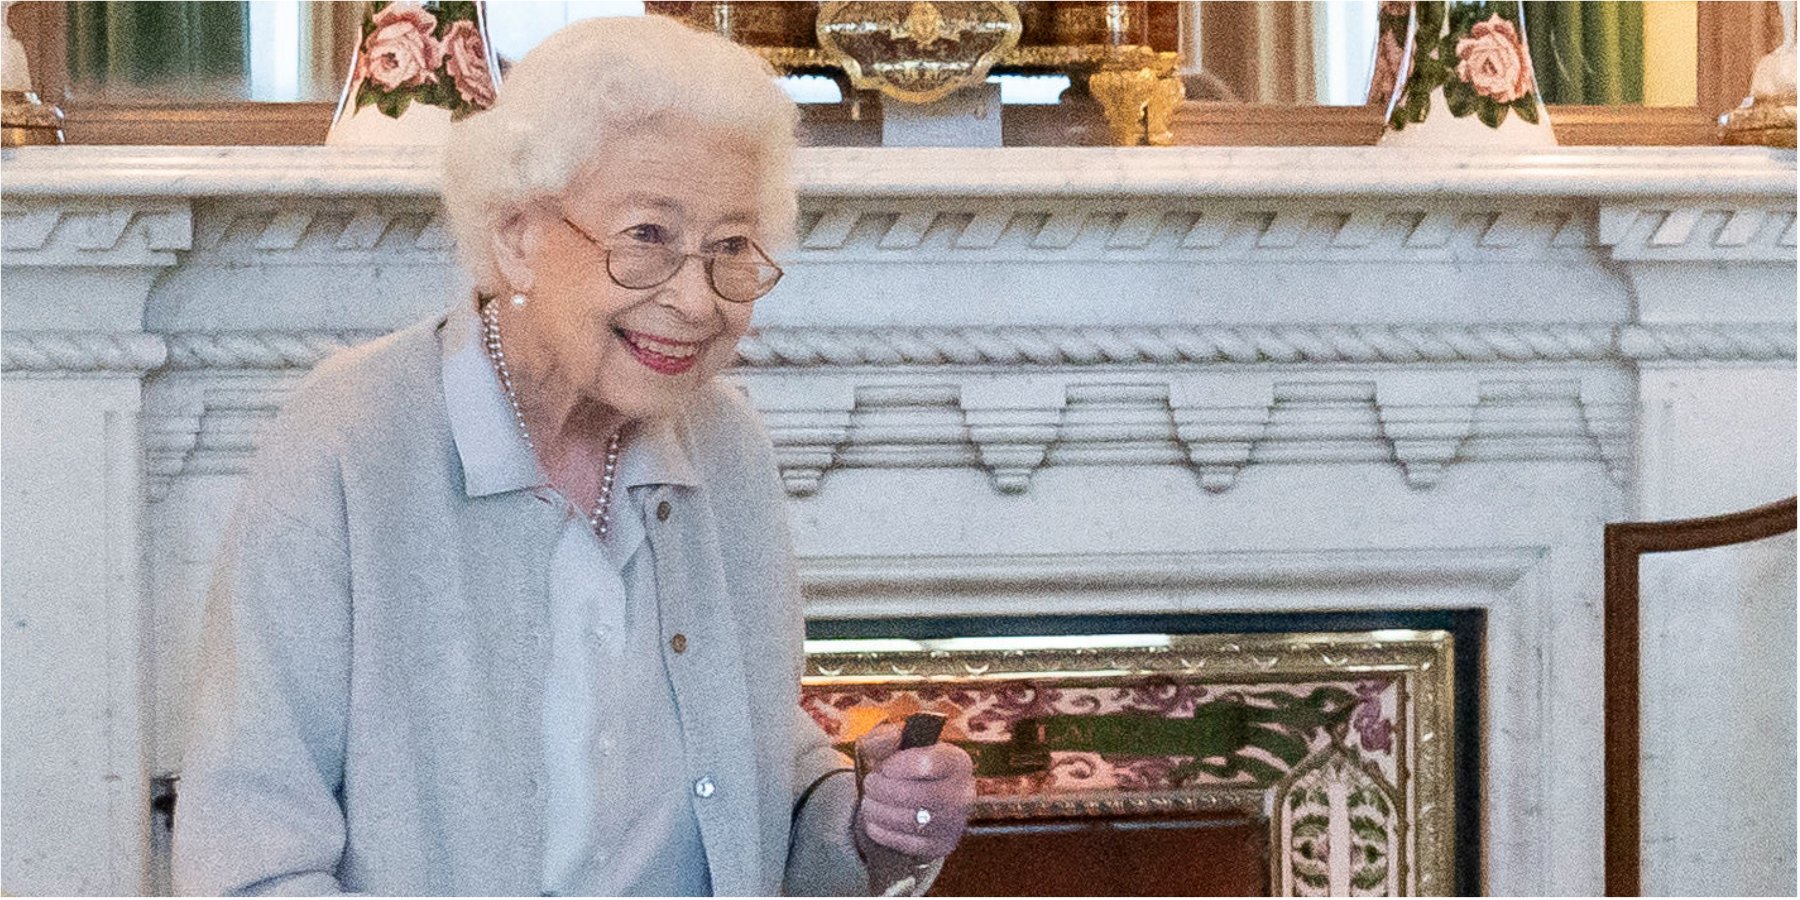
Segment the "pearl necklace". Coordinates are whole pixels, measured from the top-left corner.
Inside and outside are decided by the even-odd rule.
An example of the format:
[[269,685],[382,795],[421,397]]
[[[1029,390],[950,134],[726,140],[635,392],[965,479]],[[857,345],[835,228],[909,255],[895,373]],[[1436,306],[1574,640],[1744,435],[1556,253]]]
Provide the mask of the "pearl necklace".
[[[523,442],[535,461],[537,457],[535,443],[528,429],[502,346],[497,310],[491,302],[484,307],[482,314],[485,347],[504,393],[513,412],[518,430]],[[620,430],[614,430],[607,450],[598,498],[595,507],[586,515],[590,526],[601,540],[605,540],[609,530],[609,506],[614,484],[620,441]]]

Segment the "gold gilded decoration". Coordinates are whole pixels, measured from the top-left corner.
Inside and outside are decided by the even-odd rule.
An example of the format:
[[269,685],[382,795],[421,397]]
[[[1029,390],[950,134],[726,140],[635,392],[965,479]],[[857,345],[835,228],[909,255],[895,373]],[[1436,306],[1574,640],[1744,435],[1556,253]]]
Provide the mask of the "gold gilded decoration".
[[[646,4],[647,11],[673,16],[751,47],[777,70],[788,73],[846,72],[855,88],[879,90],[901,102],[926,103],[983,80],[990,72],[1063,73],[1101,105],[1114,144],[1172,145],[1171,118],[1186,94],[1178,73],[1178,54],[1150,46],[1152,10],[1142,3],[1108,2],[1025,4],[1006,2],[830,2],[817,5],[816,25],[806,41],[797,36],[816,6],[805,3],[699,2]],[[758,25],[746,26],[752,12]]]
[[1093,73],[1088,80],[1089,91],[1101,105],[1113,135],[1114,144],[1129,146],[1142,142],[1165,146],[1174,143],[1170,123],[1174,111],[1186,94],[1179,78],[1162,75],[1156,68],[1107,68]]
[[0,101],[0,144],[7,147],[64,143],[62,127],[63,113],[56,107],[43,103],[33,91],[5,91]]
[[1796,16],[1794,0],[1782,0],[1779,6],[1783,21],[1784,43],[1758,61],[1753,75],[1751,93],[1741,106],[1731,111],[1722,122],[1721,142],[1730,145],[1758,145],[1792,149],[1796,147]]
[[1722,135],[1722,143],[1729,145],[1756,145],[1790,149],[1796,149],[1796,107],[1794,97],[1789,96],[1785,103],[1778,100],[1760,100],[1734,110],[1727,116]]
[[59,144],[63,142],[63,114],[59,109],[41,101],[34,90],[30,74],[30,62],[26,49],[10,28],[8,14],[17,0],[6,0],[0,7],[0,59],[4,64],[0,69],[0,136],[5,147],[45,144]]
[[975,821],[1172,814],[1204,810],[1232,810],[1264,818],[1269,829],[1272,885],[1278,894],[1437,895],[1455,893],[1454,653],[1450,636],[1441,631],[1390,630],[1356,633],[1145,635],[1082,640],[1066,638],[966,639],[860,651],[861,641],[810,642],[801,705],[841,747],[877,725],[924,709],[948,716],[943,738],[972,753],[976,775]]
[[1171,125],[1174,113],[1186,96],[1184,83],[1177,77],[1160,74],[1155,81],[1146,104],[1146,133],[1147,143],[1154,146],[1170,146],[1175,143]]
[[991,67],[1016,46],[1022,29],[1016,4],[1011,2],[822,2],[815,31],[826,63],[843,68],[857,89],[878,90],[890,97],[909,103],[928,103],[985,80]]

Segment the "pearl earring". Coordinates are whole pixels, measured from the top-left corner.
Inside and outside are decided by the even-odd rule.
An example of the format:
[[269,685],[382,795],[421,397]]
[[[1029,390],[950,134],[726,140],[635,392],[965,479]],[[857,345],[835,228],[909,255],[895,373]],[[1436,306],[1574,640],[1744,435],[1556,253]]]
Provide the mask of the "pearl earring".
[[522,309],[527,305],[528,299],[526,295],[522,293],[514,293],[510,299],[511,305],[516,309]]

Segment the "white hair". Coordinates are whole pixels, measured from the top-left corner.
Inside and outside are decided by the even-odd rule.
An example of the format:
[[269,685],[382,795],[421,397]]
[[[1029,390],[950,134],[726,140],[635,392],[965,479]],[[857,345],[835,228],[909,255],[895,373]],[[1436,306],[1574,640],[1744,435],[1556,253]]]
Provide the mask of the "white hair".
[[690,117],[747,143],[760,165],[759,239],[774,248],[790,245],[797,212],[790,167],[799,110],[774,81],[774,72],[761,58],[721,37],[696,30],[660,16],[581,19],[557,31],[509,69],[494,106],[455,125],[445,152],[442,197],[461,260],[480,291],[496,291],[505,284],[494,262],[491,238],[498,226],[530,204],[560,195],[605,141],[645,123],[672,116]]

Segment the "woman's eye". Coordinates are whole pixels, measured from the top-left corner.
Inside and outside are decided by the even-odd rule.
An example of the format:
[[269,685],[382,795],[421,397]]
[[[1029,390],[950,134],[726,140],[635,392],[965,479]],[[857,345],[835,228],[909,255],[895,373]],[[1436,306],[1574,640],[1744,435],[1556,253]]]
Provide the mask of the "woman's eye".
[[661,244],[666,242],[666,233],[662,226],[651,224],[640,224],[627,229],[624,233],[634,240],[645,243]]
[[750,248],[750,239],[741,235],[722,239],[713,244],[712,253],[723,256],[736,256],[748,253]]

